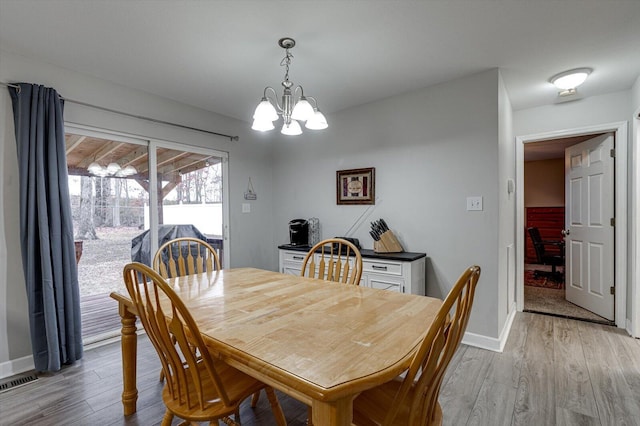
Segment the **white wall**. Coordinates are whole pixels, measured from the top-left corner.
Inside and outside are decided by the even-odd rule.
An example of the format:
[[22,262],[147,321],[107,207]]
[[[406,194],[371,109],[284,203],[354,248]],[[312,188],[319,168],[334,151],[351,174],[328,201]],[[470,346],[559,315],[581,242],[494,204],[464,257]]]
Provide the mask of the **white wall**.
[[[353,231],[352,236],[359,238],[363,248],[372,248],[372,240],[368,233],[370,220],[384,218],[408,251],[427,252],[427,295],[444,297],[461,272],[472,264],[479,264],[483,269],[468,330],[485,336],[498,337],[498,312],[505,312],[505,306],[498,306],[498,217],[501,211],[498,198],[498,70],[491,70],[465,78],[329,115],[329,128],[321,132],[306,131],[303,136],[289,139],[282,137],[274,146],[274,199],[277,240],[282,243],[288,240],[287,223],[291,218],[316,216],[320,219],[323,238],[343,235],[364,212],[369,212],[363,219],[364,224]],[[336,206],[336,170],[376,167],[376,206]],[[466,212],[466,196],[483,196],[484,212]],[[505,176],[511,172],[505,168]]]
[[[499,173],[497,185],[499,207],[498,234],[498,321],[499,333],[509,332],[505,328],[509,313],[515,311],[516,279],[516,252],[515,239],[516,213],[515,192],[509,191],[510,186],[515,191],[515,148],[512,124],[513,120],[511,104],[501,75],[498,73],[498,141],[499,145],[498,158],[498,167]],[[501,334],[502,339],[501,344],[505,344],[506,336]]]
[[565,205],[565,188],[564,181],[565,177],[564,158],[553,159],[524,162],[524,207],[557,207]]
[[632,113],[637,113],[640,108],[640,77],[639,75],[631,89],[632,103],[631,101],[632,107]]
[[[259,135],[252,131],[249,124],[146,93],[125,88],[109,82],[5,52],[0,50],[0,81],[37,83],[52,87],[66,98],[143,116],[239,136],[239,141],[231,142],[227,139],[203,133],[150,122],[77,105],[70,102],[65,105],[65,121],[154,138],[229,152],[230,193],[228,197],[230,205],[231,267],[250,266],[275,270],[277,266],[277,253],[274,246],[272,191],[271,146],[267,136]],[[0,367],[31,354],[28,328],[26,300],[19,245],[18,183],[12,109],[7,90],[2,86],[0,94],[0,163],[3,167],[0,179],[0,254],[0,285]],[[243,195],[250,175],[259,198],[251,203],[251,214],[241,214]]]
[[589,97],[576,101],[559,104],[555,104],[515,111],[513,115],[514,136],[521,136],[582,127],[629,120],[630,91],[621,91],[599,96]]
[[18,183],[17,156],[10,96],[7,90],[0,90],[0,164],[2,168],[0,175],[0,357],[0,378],[13,374],[12,368],[22,369],[18,364],[14,367],[6,362],[10,360],[19,360],[20,364],[28,364],[33,362],[24,358],[31,355],[31,349],[29,325],[27,319],[27,304],[21,253],[19,231],[20,225],[18,211],[19,198],[18,193]]

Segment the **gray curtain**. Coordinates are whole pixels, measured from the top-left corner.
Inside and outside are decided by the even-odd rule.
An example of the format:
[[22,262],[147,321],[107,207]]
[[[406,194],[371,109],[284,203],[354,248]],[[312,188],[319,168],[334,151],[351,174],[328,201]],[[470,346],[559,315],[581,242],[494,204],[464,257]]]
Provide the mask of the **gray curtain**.
[[31,337],[35,367],[39,371],[58,371],[63,364],[72,363],[82,357],[81,319],[78,282],[68,181],[63,120],[63,103],[56,90],[44,86],[21,83],[19,89],[9,87],[13,107],[18,158],[20,197],[20,227],[22,258],[27,290]]

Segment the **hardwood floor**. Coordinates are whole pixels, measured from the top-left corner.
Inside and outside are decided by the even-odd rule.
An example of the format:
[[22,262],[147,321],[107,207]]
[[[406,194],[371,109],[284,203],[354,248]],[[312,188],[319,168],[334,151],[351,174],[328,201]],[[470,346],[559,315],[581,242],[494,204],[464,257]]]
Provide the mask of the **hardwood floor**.
[[[640,425],[640,341],[628,337],[625,332],[613,327],[529,313],[518,313],[504,352],[498,353],[461,345],[450,366],[440,396],[446,425]],[[138,413],[126,418],[122,414],[121,395],[120,344],[115,343],[87,351],[83,360],[55,374],[40,375],[39,380],[0,394],[0,424],[25,425],[159,425],[164,411],[160,396],[162,385],[158,381],[159,363],[148,340],[140,335],[138,357]],[[273,425],[274,421],[264,394],[256,409],[250,409],[248,400],[242,405],[241,420],[245,426]],[[307,412],[304,405],[284,395],[278,394],[289,424],[295,426],[305,424]]]

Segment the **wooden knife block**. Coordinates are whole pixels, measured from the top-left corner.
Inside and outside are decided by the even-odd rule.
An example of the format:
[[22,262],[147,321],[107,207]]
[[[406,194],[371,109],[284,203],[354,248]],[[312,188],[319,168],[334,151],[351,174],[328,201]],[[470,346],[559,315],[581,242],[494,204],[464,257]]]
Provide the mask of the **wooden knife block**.
[[392,253],[403,252],[404,250],[402,246],[392,231],[388,230],[381,235],[379,241],[374,241],[374,252],[379,253]]

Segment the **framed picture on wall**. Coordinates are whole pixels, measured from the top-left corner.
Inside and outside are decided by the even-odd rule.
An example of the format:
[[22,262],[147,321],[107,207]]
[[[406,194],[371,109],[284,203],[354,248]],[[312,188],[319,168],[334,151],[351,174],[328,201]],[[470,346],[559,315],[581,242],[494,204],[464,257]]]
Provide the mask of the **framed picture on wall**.
[[375,204],[375,168],[362,168],[360,169],[340,170],[336,172],[337,190],[337,204]]

